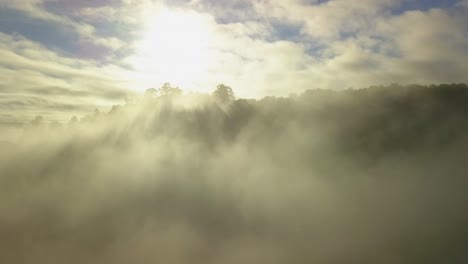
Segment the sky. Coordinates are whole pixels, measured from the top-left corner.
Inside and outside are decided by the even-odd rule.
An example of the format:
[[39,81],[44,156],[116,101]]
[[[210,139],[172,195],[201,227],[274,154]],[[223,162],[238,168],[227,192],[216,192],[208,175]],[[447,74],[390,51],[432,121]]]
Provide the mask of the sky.
[[91,112],[96,108],[105,109],[114,104],[122,104],[127,96],[170,82],[188,92],[211,92],[220,82],[231,86],[238,97],[259,98],[266,96],[286,96],[309,89],[336,89],[357,88],[394,83],[407,84],[428,84],[468,82],[468,0],[327,0],[160,0],[0,0],[0,124],[13,124],[25,122],[38,115],[62,122],[74,115],[81,116]]

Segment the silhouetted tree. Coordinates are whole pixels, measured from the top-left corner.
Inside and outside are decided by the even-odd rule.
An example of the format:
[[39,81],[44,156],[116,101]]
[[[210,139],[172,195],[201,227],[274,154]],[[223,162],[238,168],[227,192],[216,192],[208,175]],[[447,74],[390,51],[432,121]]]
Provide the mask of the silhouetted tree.
[[69,121],[68,123],[69,125],[73,125],[77,123],[78,123],[78,118],[75,116],[73,116]]
[[113,114],[117,112],[121,109],[121,106],[117,105],[113,105],[109,112],[107,113],[109,114]]
[[146,90],[145,93],[145,97],[150,98],[156,97],[158,93],[158,91],[154,88],[150,88]]
[[182,90],[178,87],[174,87],[169,83],[165,83],[158,91],[159,95],[162,96],[175,96],[180,95],[182,94]]
[[219,84],[216,88],[216,89],[213,93],[213,95],[217,101],[223,104],[230,103],[235,100],[235,96],[233,91],[231,87],[223,84]]
[[36,126],[43,124],[44,118],[41,116],[37,116],[31,121],[31,125]]

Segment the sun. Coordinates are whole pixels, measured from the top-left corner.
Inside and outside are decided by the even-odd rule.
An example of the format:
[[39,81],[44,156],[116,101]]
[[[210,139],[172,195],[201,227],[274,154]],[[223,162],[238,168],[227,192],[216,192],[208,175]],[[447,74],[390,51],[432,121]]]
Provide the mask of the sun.
[[162,9],[148,16],[144,21],[142,38],[136,42],[136,54],[131,63],[138,72],[152,76],[156,79],[175,83],[182,85],[193,82],[202,75],[207,73],[211,60],[210,47],[213,36],[209,19],[198,13],[190,11]]

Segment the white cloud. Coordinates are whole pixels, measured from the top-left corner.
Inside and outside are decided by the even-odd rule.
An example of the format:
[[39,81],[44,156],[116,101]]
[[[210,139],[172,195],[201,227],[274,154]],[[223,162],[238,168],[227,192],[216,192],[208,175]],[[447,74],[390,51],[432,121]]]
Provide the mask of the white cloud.
[[[1,98],[17,101],[27,101],[32,98],[41,98],[43,103],[31,106],[38,108],[28,110],[27,119],[39,113],[45,113],[59,120],[68,119],[71,114],[83,114],[83,110],[90,111],[95,106],[108,107],[113,103],[121,102],[127,91],[123,90],[129,85],[120,77],[125,70],[111,65],[105,66],[100,66],[93,61],[65,58],[38,44],[18,36],[10,36],[0,32],[0,71],[4,77],[0,83]],[[27,107],[4,109],[8,105],[3,104],[3,113],[18,114],[23,110]],[[47,109],[41,108],[53,101],[65,107],[53,110],[53,106]],[[71,110],[66,112],[67,104]],[[72,109],[77,109],[78,113],[74,113]]]
[[[90,24],[82,23],[76,21],[67,16],[50,12],[45,9],[42,4],[46,2],[53,2],[56,0],[21,0],[19,1],[7,0],[3,5],[4,6],[22,11],[34,18],[39,19],[58,24],[64,27],[69,27],[81,37],[81,41],[88,42],[114,51],[124,46],[124,42],[114,37],[106,37],[96,34],[94,26]],[[0,2],[0,8],[2,5]]]

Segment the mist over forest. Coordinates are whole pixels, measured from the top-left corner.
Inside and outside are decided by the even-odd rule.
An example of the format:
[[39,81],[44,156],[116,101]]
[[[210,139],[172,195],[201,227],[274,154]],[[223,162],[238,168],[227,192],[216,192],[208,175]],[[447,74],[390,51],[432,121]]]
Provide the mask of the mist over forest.
[[26,125],[0,127],[0,243],[0,263],[215,263],[219,264],[242,263],[377,263],[381,264],[406,263],[466,263],[468,259],[468,179],[467,175],[468,139],[468,84],[416,85],[396,85],[344,90],[310,90],[287,97],[265,97],[259,100],[235,98],[235,88],[220,84],[212,94],[195,93],[185,94],[179,88],[166,84],[105,110],[97,110],[87,116],[71,117],[69,122],[61,124],[39,116]]

